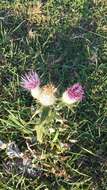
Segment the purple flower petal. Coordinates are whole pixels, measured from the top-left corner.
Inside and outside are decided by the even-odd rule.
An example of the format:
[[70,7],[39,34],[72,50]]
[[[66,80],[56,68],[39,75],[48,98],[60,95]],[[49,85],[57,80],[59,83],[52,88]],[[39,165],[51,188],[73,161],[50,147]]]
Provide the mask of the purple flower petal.
[[40,81],[39,77],[37,73],[33,71],[29,71],[31,72],[25,74],[25,75],[21,77],[22,81],[21,82],[21,86],[27,90],[31,90],[39,86],[40,85]]
[[84,91],[82,86],[80,85],[82,84],[77,83],[75,84],[69,88],[67,90],[68,95],[70,99],[72,99],[76,101],[82,101],[82,100],[84,97]]

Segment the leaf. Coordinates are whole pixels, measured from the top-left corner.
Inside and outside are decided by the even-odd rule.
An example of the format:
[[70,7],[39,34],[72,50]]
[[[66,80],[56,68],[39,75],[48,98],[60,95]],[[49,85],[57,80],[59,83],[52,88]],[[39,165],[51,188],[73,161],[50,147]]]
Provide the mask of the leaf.
[[45,133],[45,128],[41,125],[37,126],[35,128],[37,135],[37,142],[38,140],[41,144],[43,141],[43,137]]
[[32,134],[32,130],[31,129],[26,127],[27,125],[27,123],[18,116],[16,116],[10,111],[6,109],[7,112],[9,113],[8,120],[6,120],[0,119],[0,121],[7,124],[7,126],[10,126],[15,128],[26,134]]
[[58,139],[59,133],[60,132],[56,131],[55,135],[52,141],[52,142],[56,142]]

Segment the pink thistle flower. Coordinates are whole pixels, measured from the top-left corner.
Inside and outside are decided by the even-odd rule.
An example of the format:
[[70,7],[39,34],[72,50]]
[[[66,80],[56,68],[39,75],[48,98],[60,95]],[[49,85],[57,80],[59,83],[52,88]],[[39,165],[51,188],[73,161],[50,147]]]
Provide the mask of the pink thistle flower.
[[21,86],[27,90],[31,90],[35,88],[40,85],[40,80],[37,73],[32,71],[27,74],[24,75],[26,76],[22,76],[22,79]]
[[68,103],[66,104],[70,104],[80,101],[82,101],[84,97],[84,90],[82,86],[80,85],[82,84],[77,83],[75,84],[66,90],[63,94],[62,98],[63,102]]
[[40,87],[40,81],[39,77],[37,73],[33,71],[29,71],[31,72],[27,73],[23,76],[22,77],[21,86],[25,89],[29,91],[31,91],[31,93],[34,98],[38,98],[38,97],[40,93],[40,90],[41,92],[39,85]]

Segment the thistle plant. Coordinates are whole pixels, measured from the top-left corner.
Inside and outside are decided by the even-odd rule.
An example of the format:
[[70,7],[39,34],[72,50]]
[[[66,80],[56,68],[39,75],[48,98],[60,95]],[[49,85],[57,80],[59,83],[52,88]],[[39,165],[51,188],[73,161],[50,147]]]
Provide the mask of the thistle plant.
[[[73,106],[76,102],[80,102],[83,100],[84,96],[84,90],[81,84],[77,83],[71,86],[65,90],[63,94],[62,93],[62,98],[58,97],[56,97],[56,93],[57,89],[53,84],[47,84],[43,86],[40,86],[40,79],[37,73],[33,71],[27,73],[23,76],[22,77],[21,86],[25,89],[29,91],[34,99],[41,105],[41,116],[38,124],[37,122],[34,127],[34,130],[36,130],[37,138],[37,140],[41,143],[43,142],[43,138],[47,133],[48,137],[50,132],[51,131],[55,132],[55,130],[50,130],[51,127],[49,126],[53,126],[53,123],[58,120],[59,121],[60,121],[60,117],[58,111],[59,110],[63,109],[63,106],[68,106],[68,107],[73,104]],[[70,108],[73,109],[73,107]]]

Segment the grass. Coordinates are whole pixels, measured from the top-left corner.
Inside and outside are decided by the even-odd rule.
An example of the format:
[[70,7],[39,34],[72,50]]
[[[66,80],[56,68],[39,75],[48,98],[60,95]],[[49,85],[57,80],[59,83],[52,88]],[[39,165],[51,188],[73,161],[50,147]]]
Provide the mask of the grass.
[[[56,0],[36,1],[3,1],[0,2],[0,44],[1,48],[0,59],[0,140],[7,143],[11,141],[16,143],[21,151],[24,152],[25,156],[31,158],[37,169],[33,175],[26,175],[26,173],[19,169],[21,162],[19,159],[9,159],[5,151],[0,149],[0,190],[40,190],[83,190],[107,190],[107,98],[107,22],[107,5],[106,1],[95,0],[64,0],[60,1]],[[25,92],[20,86],[20,79],[22,74],[32,69],[39,73],[44,84],[51,82],[58,86],[59,94],[63,92],[65,88],[74,83],[79,82],[85,87],[86,97],[84,101],[77,106],[73,108],[73,112],[66,107],[59,110],[54,107],[51,108],[50,117],[46,124],[46,128],[52,128],[56,131],[45,137],[42,144],[38,143],[34,129],[35,124],[39,122],[40,116],[39,110],[33,118],[34,111],[40,109],[40,105],[33,100],[29,93]],[[31,143],[31,147],[33,151],[33,155],[27,143]],[[62,148],[61,143],[65,143]]]

